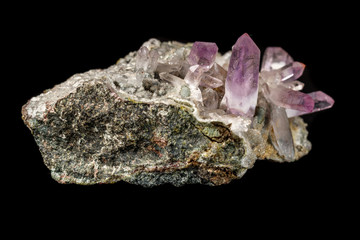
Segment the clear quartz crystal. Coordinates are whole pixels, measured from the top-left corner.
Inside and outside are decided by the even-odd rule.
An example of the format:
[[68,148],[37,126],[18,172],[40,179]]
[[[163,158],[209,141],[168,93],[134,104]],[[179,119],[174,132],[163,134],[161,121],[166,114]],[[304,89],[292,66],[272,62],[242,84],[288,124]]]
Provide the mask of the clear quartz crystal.
[[158,52],[156,50],[152,49],[151,51],[150,49],[149,56],[149,60],[148,60],[149,62],[146,70],[151,73],[154,73],[157,68],[159,56]]
[[190,67],[189,67],[188,71],[184,79],[185,82],[194,88],[198,88],[200,84],[201,79],[203,74],[206,70],[205,68],[198,65],[194,65]]
[[141,84],[143,79],[148,75],[149,75],[153,74],[156,69],[158,64],[159,54],[156,50],[153,49],[149,51],[149,50],[146,46],[142,46],[138,51],[137,53],[136,60],[136,73],[137,85]]
[[180,89],[184,84],[185,86],[185,84],[184,80],[176,76],[166,72],[163,72],[159,74],[160,79],[164,80],[171,83],[175,88]]
[[147,47],[143,46],[138,50],[136,57],[136,69],[139,70],[141,69],[145,71],[147,69],[149,54],[149,49]]
[[271,115],[270,119],[272,128],[274,133],[275,139],[272,139],[274,147],[276,148],[280,155],[284,156],[286,160],[293,160],[295,155],[294,146],[292,135],[287,115],[285,109],[281,107],[279,107],[273,104],[271,104]]
[[144,71],[153,72],[154,72],[157,66],[157,62],[159,57],[159,55],[157,51],[153,49],[149,51],[150,50],[146,47],[144,46],[140,48],[137,54],[136,61],[136,68],[139,69],[143,69]]
[[264,54],[261,69],[261,71],[269,71],[279,69],[292,62],[294,62],[292,58],[286,51],[279,47],[269,47],[265,50]]
[[305,68],[305,65],[299,62],[293,62],[289,64],[278,70],[282,72],[281,73],[282,81],[286,81],[295,80],[301,77]]
[[219,97],[217,92],[211,88],[205,88],[205,89],[201,91],[202,95],[203,105],[207,110],[214,110],[218,108],[219,102]]
[[216,88],[220,87],[224,85],[224,82],[221,80],[208,74],[203,74],[201,77],[200,86],[211,88]]
[[215,63],[214,63],[212,67],[207,71],[205,71],[202,75],[201,73],[200,86],[213,88],[217,88],[223,86],[225,83],[226,78],[227,74],[227,71],[222,68],[219,64]]

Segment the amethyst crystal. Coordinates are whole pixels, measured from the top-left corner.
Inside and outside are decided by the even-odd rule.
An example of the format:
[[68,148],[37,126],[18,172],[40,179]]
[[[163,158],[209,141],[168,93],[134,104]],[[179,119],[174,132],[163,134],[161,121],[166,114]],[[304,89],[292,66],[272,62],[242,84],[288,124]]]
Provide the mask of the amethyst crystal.
[[225,86],[225,100],[227,109],[230,113],[243,116],[250,117],[254,115],[257,102],[258,92],[258,83],[260,59],[260,50],[246,32],[237,41],[233,47],[229,65],[228,73]]
[[334,103],[333,99],[322,92],[318,92],[307,94],[298,91],[303,89],[304,84],[297,80],[303,73],[305,65],[299,62],[294,62],[291,56],[281,48],[277,47],[268,47],[264,54],[260,76],[262,89],[261,89],[265,96],[272,106],[271,109],[271,124],[274,136],[272,140],[274,147],[278,150],[279,154],[283,156],[288,160],[294,160],[294,152],[293,139],[287,118],[322,110],[331,107]]
[[287,116],[290,118],[292,117],[299,116],[313,112],[315,112],[327,109],[332,107],[334,103],[334,100],[328,95],[321,91],[317,91],[315,92],[309,93],[308,96],[309,96],[313,99],[314,103],[314,107],[311,112],[302,111],[291,109],[286,109]]
[[218,51],[218,47],[215,43],[207,42],[195,42],[187,59],[188,63],[191,65],[198,65],[204,67],[210,68],[213,64],[215,60],[216,55]]

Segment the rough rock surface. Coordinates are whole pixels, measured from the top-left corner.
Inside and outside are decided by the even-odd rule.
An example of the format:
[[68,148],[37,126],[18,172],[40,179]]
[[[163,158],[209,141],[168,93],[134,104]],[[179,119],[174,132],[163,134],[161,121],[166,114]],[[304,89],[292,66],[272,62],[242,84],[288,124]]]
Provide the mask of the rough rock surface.
[[[121,180],[148,187],[169,183],[178,186],[197,183],[212,185],[221,185],[242,177],[245,172],[252,167],[256,159],[269,159],[280,162],[286,161],[274,148],[271,140],[272,130],[269,126],[270,116],[267,104],[259,97],[254,119],[247,132],[234,132],[226,122],[204,118],[194,104],[185,97],[179,98],[173,96],[174,87],[168,82],[160,79],[158,72],[145,76],[141,86],[132,84],[136,79],[135,58],[137,53],[133,52],[118,61],[118,63],[104,70],[91,70],[82,74],[76,74],[66,81],[30,100],[22,108],[23,119],[35,138],[46,165],[51,171],[52,177],[60,183],[73,183],[86,185],[101,183],[114,183]],[[294,141],[296,160],[309,152],[311,145],[307,138],[306,124],[298,117],[289,119]],[[181,49],[187,54],[192,46],[174,42],[160,43],[156,40],[151,40],[143,45],[150,47],[160,47],[160,59],[167,59]],[[180,95],[185,91],[183,85]],[[160,64],[157,69],[165,66]]]

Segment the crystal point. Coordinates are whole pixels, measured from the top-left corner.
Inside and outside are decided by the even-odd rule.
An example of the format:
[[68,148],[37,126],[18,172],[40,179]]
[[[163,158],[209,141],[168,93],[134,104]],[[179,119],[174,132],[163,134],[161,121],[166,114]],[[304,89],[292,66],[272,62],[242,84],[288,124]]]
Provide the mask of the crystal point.
[[201,79],[200,86],[213,88],[217,88],[223,86],[225,82],[227,74],[227,73],[228,72],[219,65],[220,64],[214,63],[212,67],[207,72],[202,75]]
[[143,69],[143,71],[146,67],[149,53],[149,49],[145,46],[142,46],[138,51],[136,57],[136,69]]
[[152,49],[150,52],[149,50],[146,46],[142,46],[138,51],[137,53],[136,60],[136,69],[139,70],[145,71],[151,73],[152,73],[156,70],[158,63],[159,54],[156,50]]
[[258,91],[259,66],[260,64],[260,51],[248,34],[243,34],[237,41],[233,47],[232,55],[231,55],[225,87],[225,98],[227,109],[230,113],[250,117],[254,116],[257,101]]
[[284,108],[276,106],[277,105],[272,104],[271,107],[271,124],[273,128],[274,134],[275,139],[272,139],[274,147],[278,150],[279,154],[284,156],[286,160],[293,160],[295,155],[293,139],[289,123],[289,121]]
[[276,70],[281,68],[288,64],[293,62],[292,58],[286,51],[279,47],[269,47],[265,50],[264,54],[261,69],[263,71],[267,71]]
[[[318,91],[310,93],[307,95],[309,96],[313,99],[314,103],[314,107],[312,112],[315,112],[331,108],[333,105],[335,101],[328,95],[321,91]],[[299,116],[310,113],[311,112],[299,111],[300,110],[287,109],[286,111],[287,115],[289,118],[297,116]]]
[[191,51],[187,59],[190,65],[198,65],[210,68],[213,64],[215,61],[216,55],[218,51],[218,47],[215,43],[207,42],[195,42],[192,47]]
[[312,97],[307,94],[289,89],[283,86],[278,85],[280,86],[278,86],[274,88],[270,87],[269,90],[269,94],[268,96],[271,101],[277,105],[284,108],[298,110],[298,111],[307,112],[312,112],[314,108],[314,101]]
[[205,88],[202,92],[202,99],[204,107],[209,110],[214,110],[218,108],[219,102],[219,98],[217,92],[211,88]]
[[297,79],[301,77],[305,68],[305,65],[299,62],[293,62],[291,63],[286,65],[280,69],[279,70],[271,71],[274,72],[279,71],[281,78],[282,81],[292,81]]

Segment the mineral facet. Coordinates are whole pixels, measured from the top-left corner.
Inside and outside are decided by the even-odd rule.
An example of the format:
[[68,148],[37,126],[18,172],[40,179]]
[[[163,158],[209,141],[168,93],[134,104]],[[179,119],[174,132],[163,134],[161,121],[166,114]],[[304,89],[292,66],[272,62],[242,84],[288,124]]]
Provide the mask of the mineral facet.
[[306,66],[294,61],[283,49],[272,47],[265,51],[259,78],[260,51],[248,35],[244,34],[238,40],[231,51],[221,56],[215,43],[200,42],[185,44],[174,42],[161,42],[153,38],[144,43],[137,52],[132,52],[107,69],[90,71],[80,74],[76,74],[66,81],[29,100],[22,108],[22,118],[31,131],[53,178],[60,183],[91,184],[125,181],[147,187],[168,183],[178,186],[196,183],[211,185],[221,185],[242,177],[247,170],[252,168],[256,159],[269,159],[280,162],[296,160],[310,152],[311,145],[307,138],[306,124],[297,116],[331,107],[335,103],[332,98],[320,91],[308,94],[298,92],[304,86],[298,79]]

